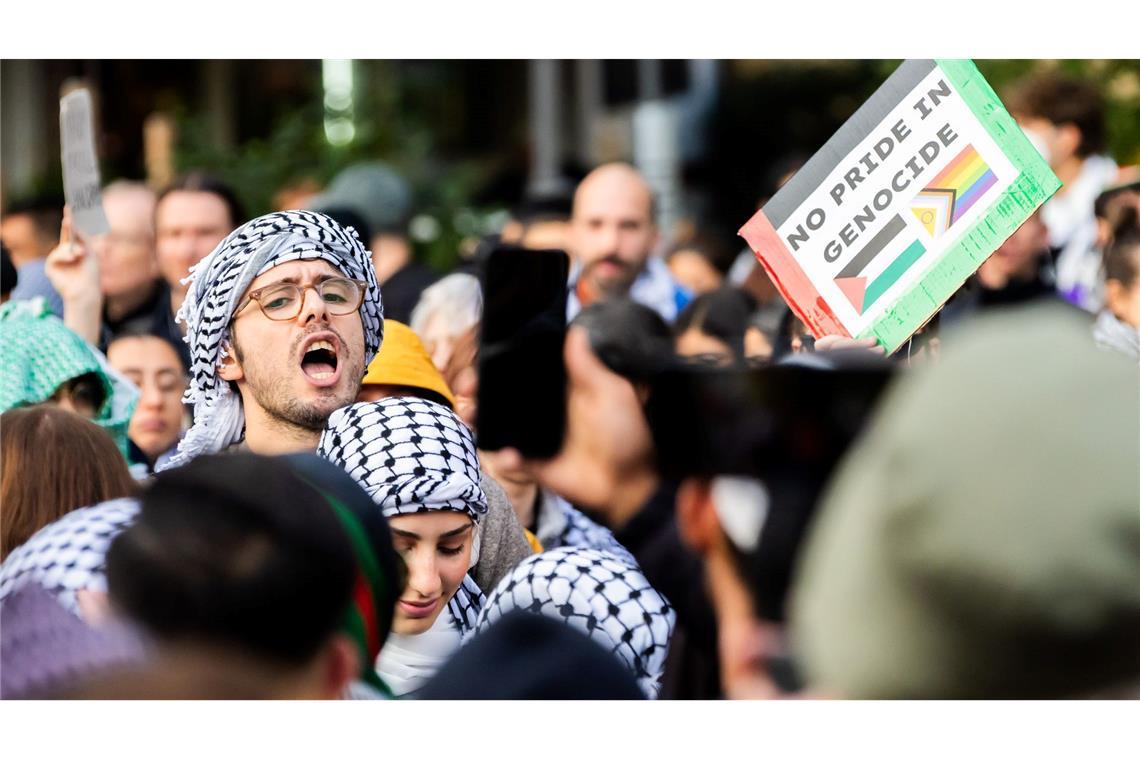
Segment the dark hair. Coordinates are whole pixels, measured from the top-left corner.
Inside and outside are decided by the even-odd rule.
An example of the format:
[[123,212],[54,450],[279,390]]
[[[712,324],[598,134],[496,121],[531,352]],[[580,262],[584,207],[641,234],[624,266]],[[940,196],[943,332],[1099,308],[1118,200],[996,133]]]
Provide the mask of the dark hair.
[[666,260],[683,251],[694,252],[706,259],[715,269],[723,275],[727,274],[735,260],[735,253],[723,241],[721,237],[704,233],[699,233],[687,240],[675,243],[666,254]]
[[798,334],[807,336],[810,332],[805,325],[791,309],[787,309],[783,314],[773,347],[772,360],[774,362],[791,354],[793,338]]
[[319,212],[331,218],[341,226],[345,228],[352,227],[364,248],[369,250],[372,237],[372,232],[368,224],[358,213],[347,207],[336,206],[323,209]]
[[97,425],[79,415],[53,406],[39,405],[8,410],[0,418],[0,455],[4,461],[0,481],[0,499],[3,505],[3,519],[0,523],[0,560],[40,529],[75,509],[134,494],[137,486],[120,451],[109,434]]
[[64,199],[54,195],[41,195],[14,202],[8,206],[3,215],[5,218],[13,216],[21,216],[25,215],[30,217],[39,237],[44,240],[57,241],[60,232],[63,216]]
[[170,335],[160,332],[151,331],[141,327],[129,325],[113,336],[107,345],[107,354],[110,350],[110,347],[121,340],[135,338],[153,338],[158,339],[169,345],[178,357],[183,373],[189,373],[189,368],[186,362],[186,358],[183,354],[184,346],[180,346]]
[[218,177],[201,171],[192,171],[178,177],[168,186],[161,191],[157,197],[155,211],[168,194],[178,191],[209,193],[221,199],[225,205],[230,217],[230,226],[232,230],[246,221],[244,208],[233,189]]
[[1,241],[0,243],[0,297],[7,297],[14,289],[18,280],[18,274],[16,269],[12,262],[8,249]]
[[697,297],[679,315],[674,325],[674,335],[679,337],[689,329],[695,329],[727,344],[739,361],[744,357],[744,336],[757,305],[750,295],[731,286],[724,286]]
[[1113,238],[1103,254],[1103,261],[1106,280],[1116,280],[1129,289],[1136,283],[1140,272],[1140,227],[1135,209],[1130,209],[1113,232]]
[[309,662],[341,624],[350,604],[356,565],[349,538],[326,499],[292,470],[284,459],[237,453],[200,457],[185,466],[160,473],[141,497],[142,507],[136,522],[115,540],[106,557],[108,588],[115,605],[164,641],[217,644],[265,662],[293,668]]
[[1033,117],[1043,118],[1058,126],[1068,123],[1074,124],[1081,131],[1081,141],[1075,153],[1082,158],[1105,150],[1107,138],[1104,101],[1098,88],[1092,83],[1051,73],[1046,73],[1024,81],[1014,87],[1009,99],[1011,111]]
[[529,193],[525,195],[516,207],[512,211],[511,215],[524,226],[540,222],[553,221],[567,221],[571,218],[573,197],[569,192]]
[[617,298],[596,303],[584,309],[576,316],[570,325],[582,327],[587,331],[592,350],[607,368],[633,382],[646,382],[658,371],[673,364],[673,342],[669,327],[654,310],[626,298]]
[[89,372],[69,379],[60,384],[49,399],[49,401],[58,402],[65,396],[75,402],[79,402],[89,406],[96,415],[107,399],[107,391],[102,378],[96,372]]

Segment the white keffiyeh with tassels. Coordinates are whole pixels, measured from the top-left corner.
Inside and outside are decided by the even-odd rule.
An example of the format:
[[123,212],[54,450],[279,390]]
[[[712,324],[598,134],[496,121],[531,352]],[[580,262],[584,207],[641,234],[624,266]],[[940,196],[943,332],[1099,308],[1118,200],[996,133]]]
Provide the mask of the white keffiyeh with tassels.
[[242,439],[245,421],[240,396],[232,391],[228,382],[218,376],[218,367],[224,355],[229,326],[236,308],[252,281],[267,270],[290,261],[323,259],[349,277],[368,283],[361,311],[365,341],[365,367],[379,350],[383,336],[383,309],[371,257],[352,228],[344,228],[328,216],[310,210],[270,213],[242,225],[227,236],[211,254],[190,269],[190,288],[176,319],[187,323],[186,338],[191,353],[190,382],[183,401],[193,406],[194,424],[180,442],[177,454],[162,466],[161,470],[179,466],[200,455],[220,451]]

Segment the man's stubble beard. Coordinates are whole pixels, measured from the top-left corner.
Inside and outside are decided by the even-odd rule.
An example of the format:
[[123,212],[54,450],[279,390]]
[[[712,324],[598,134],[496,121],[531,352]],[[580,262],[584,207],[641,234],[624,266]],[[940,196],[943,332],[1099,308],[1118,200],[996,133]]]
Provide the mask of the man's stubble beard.
[[[644,268],[644,263],[640,266],[634,266],[615,257],[611,258],[607,256],[586,266],[582,275],[587,278],[600,299],[607,300],[628,296],[636,279]],[[607,261],[615,261],[622,266],[623,276],[605,279],[600,279],[595,272],[597,266]]]
[[[320,395],[320,400],[329,399],[330,404],[304,402],[294,397],[290,388],[290,380],[287,375],[268,372],[262,373],[246,373],[246,383],[251,396],[270,418],[285,426],[297,428],[311,432],[323,432],[331,413],[355,402],[364,375],[363,352],[356,354],[337,332],[336,334],[344,350],[342,378],[351,378],[351,385],[342,391],[343,396],[337,396],[338,387],[316,389]],[[231,341],[237,360],[245,368],[245,359],[235,337]],[[261,374],[269,375],[271,379],[265,382],[254,377]],[[298,345],[305,337],[301,336],[294,345]]]

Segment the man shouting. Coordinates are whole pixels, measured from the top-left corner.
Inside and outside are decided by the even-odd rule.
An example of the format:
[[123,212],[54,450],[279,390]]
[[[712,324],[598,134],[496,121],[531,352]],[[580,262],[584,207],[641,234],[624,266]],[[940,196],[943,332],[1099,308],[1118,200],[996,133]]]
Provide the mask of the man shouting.
[[367,366],[382,344],[384,311],[370,256],[356,236],[322,213],[293,211],[264,215],[238,228],[192,270],[190,288],[177,317],[186,321],[191,358],[191,381],[184,401],[193,405],[195,420],[168,466],[178,466],[201,454],[217,452],[236,445],[264,455],[313,450],[331,412],[354,402]]

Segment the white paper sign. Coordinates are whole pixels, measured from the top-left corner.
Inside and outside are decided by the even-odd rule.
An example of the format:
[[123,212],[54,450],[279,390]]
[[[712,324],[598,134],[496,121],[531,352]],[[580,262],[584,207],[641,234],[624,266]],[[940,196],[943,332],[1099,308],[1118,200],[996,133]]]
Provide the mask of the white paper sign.
[[78,89],[60,99],[61,152],[65,197],[71,213],[72,223],[84,236],[91,237],[109,232],[109,225],[103,209],[101,191],[101,179],[95,149],[91,96],[87,89]]

